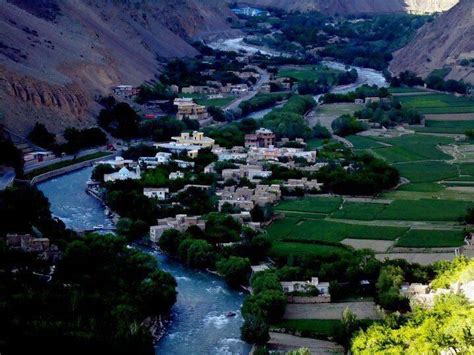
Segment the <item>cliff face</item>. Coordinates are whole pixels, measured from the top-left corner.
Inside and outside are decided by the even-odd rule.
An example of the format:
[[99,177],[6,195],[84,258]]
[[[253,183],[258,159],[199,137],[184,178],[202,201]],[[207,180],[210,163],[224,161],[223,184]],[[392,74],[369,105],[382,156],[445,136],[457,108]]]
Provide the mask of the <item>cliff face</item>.
[[365,13],[369,14],[378,13],[395,13],[399,12],[430,13],[444,11],[449,9],[456,4],[459,0],[300,0],[296,1],[292,0],[238,0],[237,3],[255,6],[279,8],[288,11],[320,11],[327,14],[358,14]]
[[0,95],[1,109],[5,115],[5,124],[15,130],[26,132],[39,120],[52,130],[59,131],[68,126],[84,126],[94,122],[93,116],[97,109],[94,98],[109,91],[111,86],[123,83],[137,85],[154,77],[159,70],[157,57],[169,57],[192,56],[198,53],[189,43],[193,38],[223,33],[230,30],[226,19],[232,15],[225,4],[217,0],[9,0],[0,0],[1,10],[0,15]]
[[415,72],[424,77],[429,74],[432,70],[447,67],[451,68],[451,73],[446,77],[449,79],[461,79],[474,84],[474,68],[471,66],[464,66],[460,65],[461,59],[474,59],[474,0],[461,0],[459,4],[433,21],[420,28],[414,39],[405,47],[394,53],[394,59],[390,66],[391,71],[397,74],[402,71],[407,70]]

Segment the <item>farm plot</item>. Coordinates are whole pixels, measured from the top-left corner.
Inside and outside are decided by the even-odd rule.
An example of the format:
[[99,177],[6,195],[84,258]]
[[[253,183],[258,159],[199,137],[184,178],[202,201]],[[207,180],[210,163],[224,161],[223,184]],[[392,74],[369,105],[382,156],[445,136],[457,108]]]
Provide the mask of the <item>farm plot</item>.
[[474,112],[474,99],[466,97],[458,97],[446,94],[433,94],[431,95],[410,95],[398,96],[397,98],[404,107],[414,108],[423,114],[438,114],[461,113],[470,113]]
[[376,219],[377,215],[381,213],[386,207],[386,204],[376,203],[369,203],[349,202],[345,202],[342,206],[342,208],[331,214],[331,218],[346,219],[363,220],[367,220],[367,221]]
[[291,222],[292,227],[285,226],[279,230],[268,230],[268,235],[273,239],[282,239],[283,241],[298,242],[326,242],[337,243],[347,238],[356,239],[387,240],[394,240],[405,233],[409,229],[402,227],[374,226],[368,225],[341,223],[322,220],[305,220],[295,224]]
[[396,244],[397,247],[420,248],[430,248],[453,247],[457,247],[464,244],[464,233],[460,230],[419,230],[413,229],[409,231],[398,240]]
[[313,304],[288,304],[283,319],[329,319],[340,320],[343,311],[348,307],[357,317],[357,319],[371,319],[375,320],[380,319],[380,315],[377,311],[375,302],[351,302],[335,303]]
[[323,66],[302,66],[300,67],[289,68],[281,69],[278,73],[278,77],[282,77],[291,78],[297,81],[315,81],[321,79],[326,79],[331,86],[336,82],[337,75],[341,73],[341,71],[333,69]]
[[288,242],[273,242],[272,244],[271,255],[275,257],[287,257],[291,255],[300,256],[312,256],[317,257],[317,256],[340,255],[341,257],[344,255],[350,253],[350,250],[341,246],[341,247],[329,245],[319,244],[302,243]]
[[357,250],[362,249],[370,249],[376,252],[383,252],[387,251],[391,247],[392,247],[394,243],[393,241],[379,240],[372,240],[352,239],[348,238],[341,241],[342,244],[349,246]]
[[446,163],[441,161],[426,161],[424,162],[413,162],[394,164],[401,176],[406,178],[413,183],[426,183],[439,181],[454,178],[456,178],[459,174],[458,170],[455,165]]
[[373,139],[368,137],[353,135],[345,138],[348,140],[353,144],[354,148],[355,149],[359,150],[372,149],[381,148],[385,146],[386,145]]
[[304,197],[306,198],[291,200],[286,200],[281,202],[276,206],[276,210],[279,211],[307,212],[316,213],[323,213],[327,214],[332,212],[339,208],[342,202],[342,198],[338,197]]
[[469,207],[474,207],[474,202],[469,201],[439,200],[422,199],[418,200],[396,200],[386,207],[387,208],[378,215],[378,219],[385,220],[425,221],[451,221],[455,222],[464,216]]

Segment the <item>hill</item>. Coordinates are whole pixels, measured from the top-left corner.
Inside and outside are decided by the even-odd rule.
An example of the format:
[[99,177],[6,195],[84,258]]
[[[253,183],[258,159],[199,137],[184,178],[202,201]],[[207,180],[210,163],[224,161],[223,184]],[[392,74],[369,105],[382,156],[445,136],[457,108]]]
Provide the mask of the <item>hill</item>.
[[[443,14],[430,23],[420,28],[414,39],[406,46],[394,54],[394,59],[390,66],[391,71],[397,74],[402,71],[407,70],[413,71],[424,77],[434,70],[442,68],[449,68],[451,72],[447,75],[447,79],[454,79],[458,80],[462,79],[473,84],[474,82],[474,1],[470,0],[461,0],[461,2],[449,11]],[[465,62],[470,60],[470,64]]]
[[188,43],[201,36],[224,35],[231,30],[226,19],[233,15],[225,4],[218,0],[162,0],[153,2],[140,0],[80,0],[3,0],[0,15],[0,102],[7,126],[21,132],[28,131],[36,121],[43,122],[50,130],[59,131],[68,125],[83,126],[93,122],[92,114],[97,108],[93,97],[109,92],[111,86],[123,83],[137,85],[154,77],[159,69],[158,57],[169,57],[192,56],[199,53]]
[[365,13],[369,14],[380,13],[408,12],[413,13],[428,13],[439,12],[448,10],[460,0],[329,0],[300,0],[296,1],[292,0],[239,0],[230,2],[244,5],[248,5],[282,9],[288,11],[320,11],[327,14],[360,14]]

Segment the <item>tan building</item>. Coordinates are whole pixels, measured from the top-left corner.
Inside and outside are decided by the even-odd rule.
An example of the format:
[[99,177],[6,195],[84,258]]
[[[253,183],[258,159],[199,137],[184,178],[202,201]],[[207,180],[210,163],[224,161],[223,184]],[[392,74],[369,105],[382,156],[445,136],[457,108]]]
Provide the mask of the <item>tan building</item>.
[[269,129],[263,128],[256,130],[255,134],[245,134],[245,147],[249,148],[250,147],[265,147],[267,148],[274,145],[276,140],[276,135]]
[[214,140],[208,137],[204,136],[204,133],[195,131],[191,134],[187,132],[183,133],[179,136],[175,137],[172,137],[172,140],[176,142],[176,144],[192,146],[197,146],[201,148],[212,148],[215,142]]
[[182,120],[185,118],[196,120],[201,120],[208,119],[209,115],[205,106],[199,105],[194,103],[193,99],[189,98],[176,98],[174,101],[174,105],[177,106],[178,110],[176,117],[178,120]]
[[202,230],[206,229],[205,228],[205,221],[199,216],[188,216],[185,214],[180,214],[175,217],[166,218],[162,219],[158,219],[158,225],[150,227],[150,240],[155,243],[158,242],[162,235],[166,230],[175,229],[181,232],[185,232],[188,228],[192,226],[196,226]]

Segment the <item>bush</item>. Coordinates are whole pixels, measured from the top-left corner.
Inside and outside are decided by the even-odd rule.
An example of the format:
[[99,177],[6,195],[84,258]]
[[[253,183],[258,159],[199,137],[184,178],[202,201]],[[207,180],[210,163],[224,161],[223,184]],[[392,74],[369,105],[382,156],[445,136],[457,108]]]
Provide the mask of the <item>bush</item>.
[[323,126],[319,123],[317,123],[313,128],[313,136],[314,138],[323,139],[328,139],[332,136],[330,132],[327,128]]
[[54,134],[49,132],[44,125],[40,123],[36,123],[33,129],[28,135],[28,139],[33,143],[43,148],[47,149],[51,149],[56,142],[56,138]]
[[343,137],[357,133],[365,130],[366,129],[365,125],[353,117],[347,114],[345,114],[333,121],[331,125],[335,134]]
[[243,326],[241,328],[241,339],[246,342],[250,344],[263,345],[270,340],[269,331],[269,327],[263,319],[259,317],[254,316],[250,316],[245,319]]

